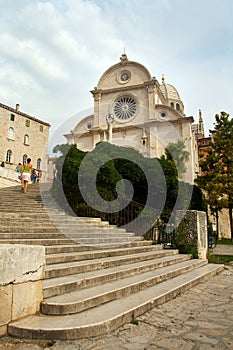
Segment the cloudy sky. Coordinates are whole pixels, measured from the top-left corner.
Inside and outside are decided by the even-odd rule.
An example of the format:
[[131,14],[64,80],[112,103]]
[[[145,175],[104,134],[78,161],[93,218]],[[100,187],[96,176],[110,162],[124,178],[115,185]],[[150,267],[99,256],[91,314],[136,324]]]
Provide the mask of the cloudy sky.
[[67,121],[76,114],[93,106],[93,98],[89,91],[96,86],[101,75],[112,65],[117,63],[125,48],[128,59],[142,63],[161,83],[161,75],[165,74],[166,82],[176,86],[185,105],[185,112],[187,116],[191,115],[197,120],[199,108],[203,113],[207,137],[209,129],[213,127],[214,115],[223,110],[233,115],[233,23],[232,19],[233,7],[233,0],[24,0],[0,0],[0,102],[13,108],[18,102],[22,111],[50,123],[52,135],[59,127],[64,129],[64,133],[69,132],[72,127]]

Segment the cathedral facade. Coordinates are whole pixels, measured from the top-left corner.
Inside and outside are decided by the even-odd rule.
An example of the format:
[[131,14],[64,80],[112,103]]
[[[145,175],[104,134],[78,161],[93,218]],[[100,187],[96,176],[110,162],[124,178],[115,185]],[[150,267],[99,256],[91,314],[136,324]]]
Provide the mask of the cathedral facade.
[[69,134],[64,135],[69,144],[76,144],[78,148],[84,151],[91,151],[99,141],[108,141],[114,144],[127,147],[133,147],[147,157],[159,157],[164,154],[164,149],[171,143],[175,143],[179,140],[183,140],[186,149],[189,153],[189,159],[186,165],[187,171],[182,179],[193,184],[195,175],[198,171],[198,160],[197,147],[194,129],[193,117],[186,117],[184,110],[184,105],[176,88],[172,85],[166,83],[163,76],[161,84],[149,72],[142,64],[128,60],[126,53],[120,57],[120,62],[108,68],[100,78],[96,87],[91,91],[94,101],[94,114],[87,116],[79,122]]

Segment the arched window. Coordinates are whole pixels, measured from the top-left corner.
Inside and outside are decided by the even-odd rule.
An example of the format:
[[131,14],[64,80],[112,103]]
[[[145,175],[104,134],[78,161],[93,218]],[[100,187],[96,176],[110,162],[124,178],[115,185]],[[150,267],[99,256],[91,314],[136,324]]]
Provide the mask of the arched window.
[[23,157],[23,163],[24,165],[27,161],[27,157],[28,158],[26,154],[24,154]]
[[40,170],[41,168],[41,160],[39,157],[37,160],[37,167],[36,165],[37,170]]
[[10,139],[14,139],[14,130],[11,126],[8,130],[8,138]]
[[180,106],[177,102],[176,105],[176,110],[180,110]]
[[170,105],[173,109],[174,107],[174,103],[172,102],[171,101]]
[[6,162],[10,163],[11,161],[12,155],[12,151],[11,150],[7,150],[6,155]]
[[29,137],[26,133],[24,136],[24,144],[28,145],[29,143]]

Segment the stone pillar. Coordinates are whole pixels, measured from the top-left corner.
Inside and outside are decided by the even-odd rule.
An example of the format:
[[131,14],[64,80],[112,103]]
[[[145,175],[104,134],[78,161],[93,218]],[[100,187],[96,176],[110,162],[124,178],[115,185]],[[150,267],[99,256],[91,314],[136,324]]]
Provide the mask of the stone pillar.
[[189,237],[189,244],[191,241],[191,243],[197,250],[198,254],[198,258],[202,259],[206,259],[208,254],[208,242],[207,221],[207,217],[205,212],[201,211],[191,210],[187,210],[186,212],[177,210],[179,211],[176,211],[176,217],[179,218],[180,216],[183,217],[182,221],[185,222],[187,231],[187,237]]
[[12,244],[2,244],[0,247],[0,323],[0,336],[1,336],[7,333],[7,326],[10,322],[35,313],[39,311],[41,301],[43,300],[42,287],[42,278],[44,277],[45,255],[45,247],[41,246],[35,246]]

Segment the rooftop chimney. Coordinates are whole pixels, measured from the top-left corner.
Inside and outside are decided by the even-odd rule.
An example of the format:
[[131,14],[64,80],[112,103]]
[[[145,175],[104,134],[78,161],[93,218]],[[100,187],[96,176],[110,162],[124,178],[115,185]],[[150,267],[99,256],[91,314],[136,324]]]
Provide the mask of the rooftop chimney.
[[17,103],[16,106],[16,112],[20,111],[19,110],[20,105]]

